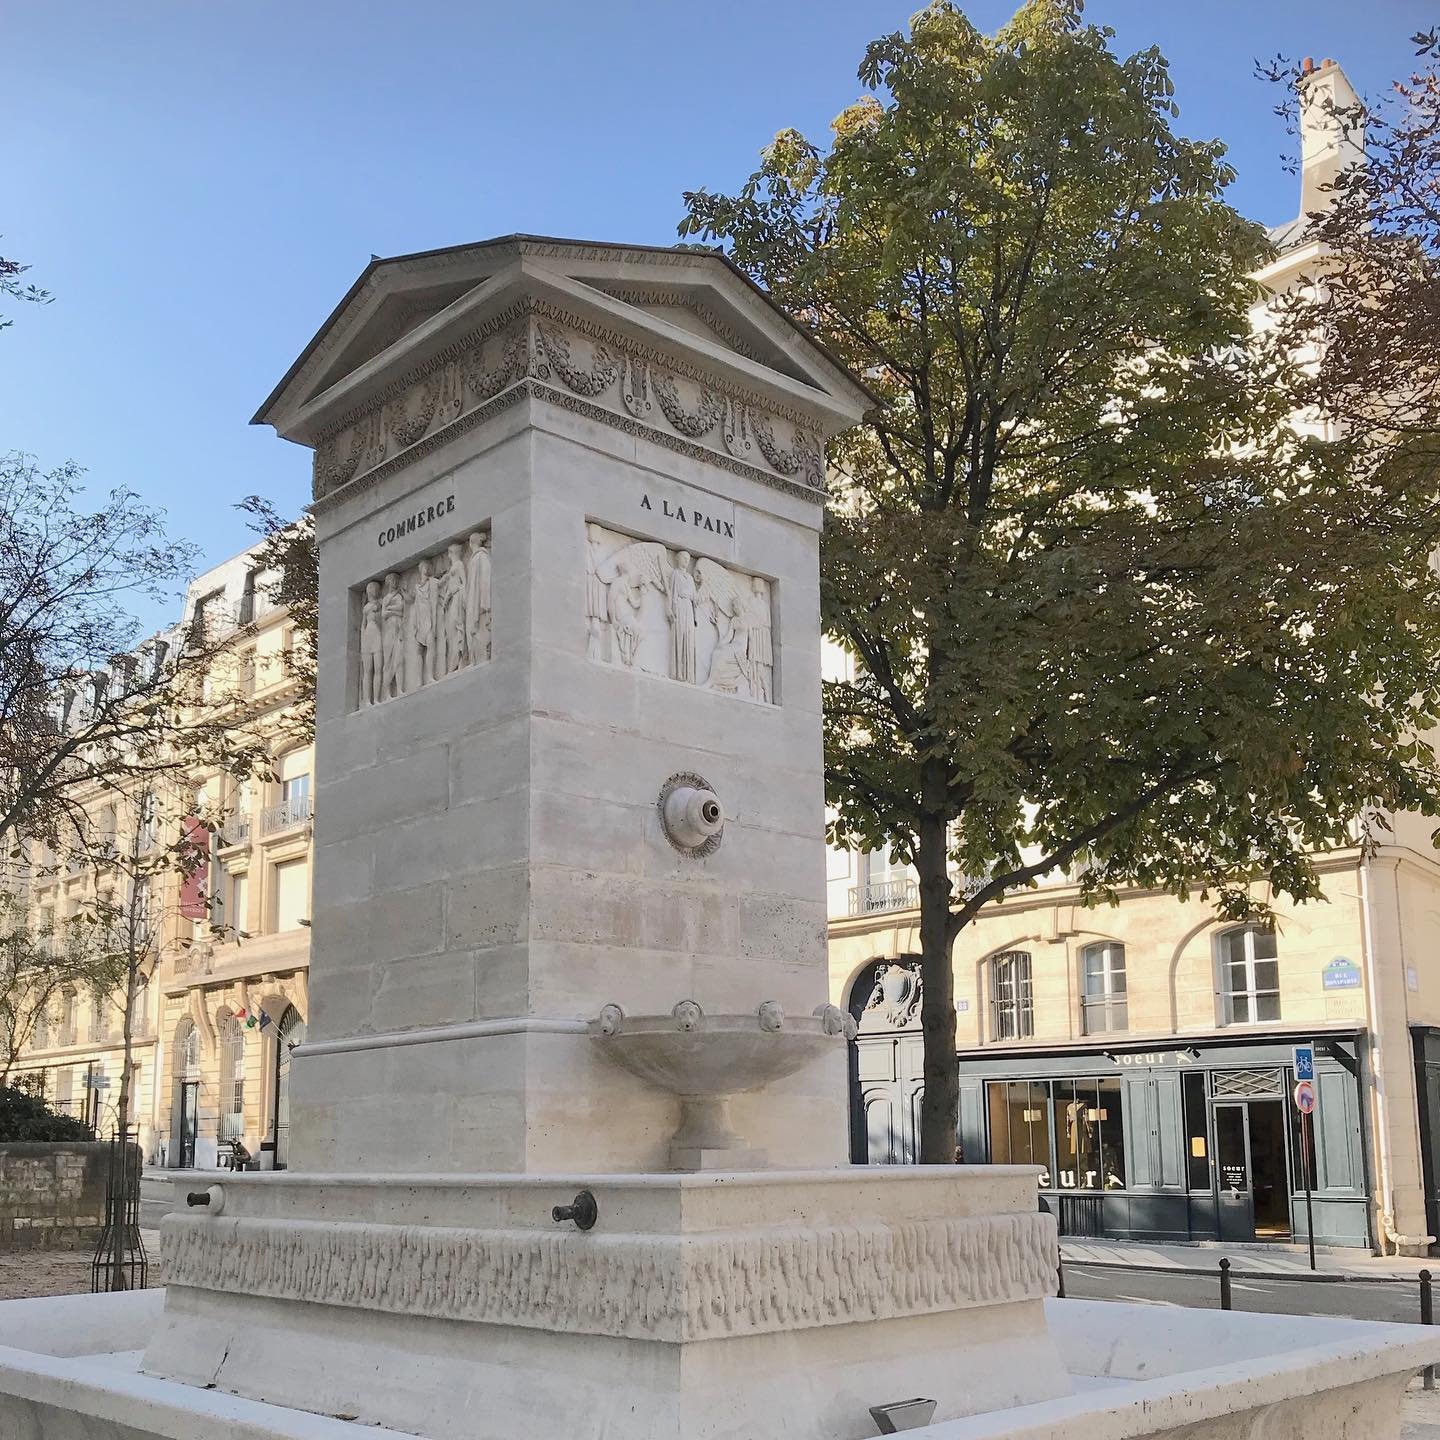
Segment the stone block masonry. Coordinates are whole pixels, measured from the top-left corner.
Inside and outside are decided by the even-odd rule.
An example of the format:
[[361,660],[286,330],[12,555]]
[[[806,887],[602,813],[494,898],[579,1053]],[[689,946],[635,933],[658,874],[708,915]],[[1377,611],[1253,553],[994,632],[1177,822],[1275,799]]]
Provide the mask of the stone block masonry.
[[[97,1142],[13,1142],[0,1144],[0,1251],[24,1249],[78,1249],[96,1244],[105,1223],[105,1203],[112,1157],[110,1144]],[[140,1161],[137,1146],[132,1153],[132,1171],[138,1184]]]

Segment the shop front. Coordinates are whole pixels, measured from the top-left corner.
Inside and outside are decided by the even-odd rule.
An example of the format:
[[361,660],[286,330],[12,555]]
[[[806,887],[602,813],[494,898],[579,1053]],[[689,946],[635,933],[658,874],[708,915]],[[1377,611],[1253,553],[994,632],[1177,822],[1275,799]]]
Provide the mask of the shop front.
[[[1359,1030],[1339,1032],[1205,1038],[1182,1046],[1041,1049],[960,1055],[959,1156],[964,1162],[1031,1163],[1039,1170],[1039,1192],[1056,1217],[1062,1234],[1159,1242],[1222,1240],[1234,1243],[1303,1241],[1307,1235],[1300,1121],[1292,1103],[1291,1046],[1314,1040],[1318,1097],[1310,1166],[1316,1243],[1367,1248],[1372,1244]],[[860,1034],[854,1053],[853,1153],[858,1163],[905,1163],[915,1160],[922,1038],[913,1033]]]
[[1291,1046],[1316,1040],[1318,1106],[1309,1163],[1317,1244],[1369,1247],[1372,1241],[1358,1033],[1210,1040],[1178,1048],[960,1057],[962,1154],[966,1160],[1036,1164],[1040,1169],[1040,1189],[1064,1234],[1157,1241],[1297,1242],[1306,1236],[1305,1185],[1299,1116],[1292,1103]]

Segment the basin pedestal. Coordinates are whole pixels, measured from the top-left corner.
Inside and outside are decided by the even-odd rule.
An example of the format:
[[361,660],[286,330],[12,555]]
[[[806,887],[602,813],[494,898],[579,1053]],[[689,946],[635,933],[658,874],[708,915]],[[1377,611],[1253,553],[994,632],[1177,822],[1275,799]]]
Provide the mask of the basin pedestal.
[[[166,1221],[167,1309],[145,1355],[145,1369],[171,1379],[446,1440],[509,1440],[519,1432],[563,1436],[623,1434],[627,1440],[695,1440],[719,1436],[860,1440],[875,1433],[869,1408],[924,1394],[944,1419],[1069,1394],[1070,1384],[1044,1322],[1043,1297],[1055,1290],[1054,1224],[1035,1210],[1033,1176],[1023,1167],[910,1167],[712,1175],[355,1178],[288,1175],[226,1178],[220,1218],[185,1215]],[[588,1232],[550,1218],[583,1187],[595,1195],[599,1217]]]

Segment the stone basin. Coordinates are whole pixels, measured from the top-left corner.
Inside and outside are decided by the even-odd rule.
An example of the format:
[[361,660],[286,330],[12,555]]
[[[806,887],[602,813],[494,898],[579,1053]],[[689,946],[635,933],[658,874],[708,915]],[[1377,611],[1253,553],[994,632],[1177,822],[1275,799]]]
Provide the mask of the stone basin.
[[680,1098],[681,1122],[669,1144],[672,1171],[766,1169],[769,1160],[764,1150],[749,1146],[730,1124],[729,1097],[762,1089],[816,1061],[854,1035],[854,1019],[834,1005],[820,1006],[811,1016],[787,1016],[775,1002],[765,1002],[752,1014],[707,1015],[697,1003],[686,999],[665,1015],[629,1016],[616,1005],[607,1005],[587,1029],[604,1056],[652,1085]]

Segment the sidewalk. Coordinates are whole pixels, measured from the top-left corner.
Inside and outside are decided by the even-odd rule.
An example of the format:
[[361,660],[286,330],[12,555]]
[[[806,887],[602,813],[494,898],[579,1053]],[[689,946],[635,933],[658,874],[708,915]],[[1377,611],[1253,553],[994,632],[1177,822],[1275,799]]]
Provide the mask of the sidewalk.
[[1230,1259],[1232,1277],[1243,1278],[1297,1277],[1312,1280],[1402,1280],[1417,1283],[1420,1270],[1429,1269],[1440,1281],[1440,1258],[1412,1257],[1376,1257],[1362,1251],[1317,1249],[1315,1273],[1310,1272],[1307,1248],[1301,1245],[1239,1246],[1218,1243],[1170,1244],[1080,1239],[1063,1236],[1060,1243],[1062,1259],[1066,1264],[1096,1267],[1217,1274],[1220,1258]]

